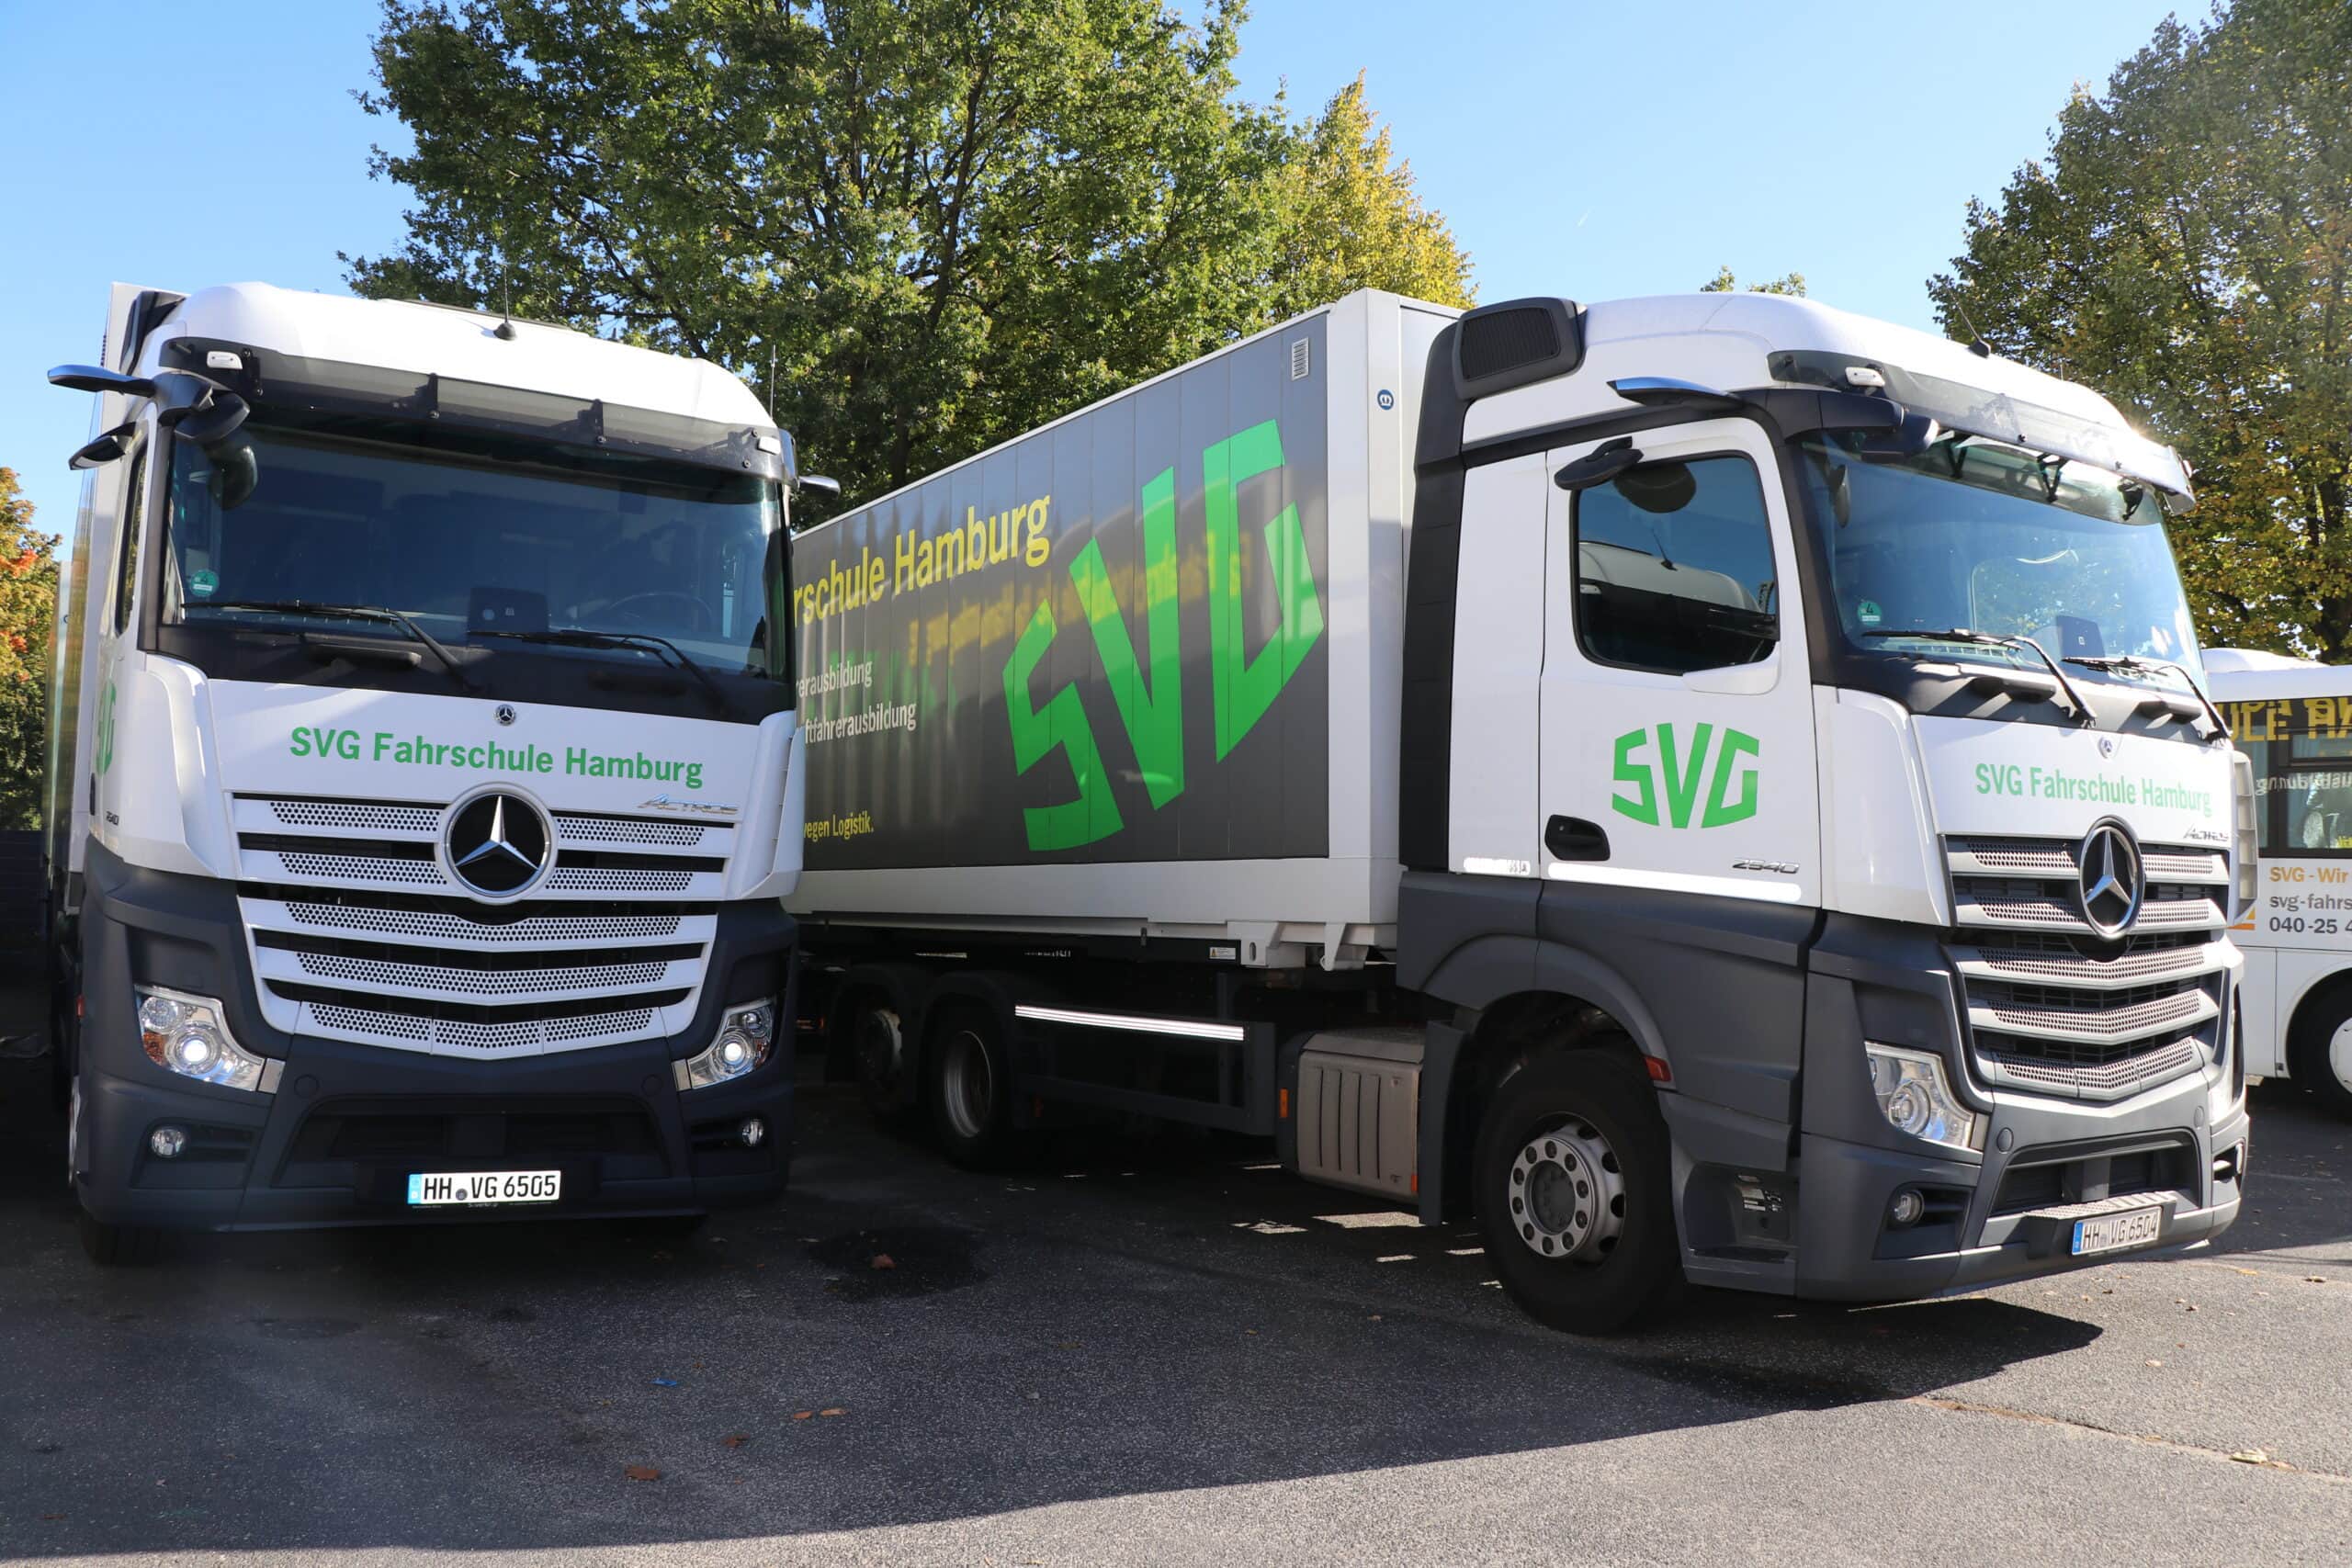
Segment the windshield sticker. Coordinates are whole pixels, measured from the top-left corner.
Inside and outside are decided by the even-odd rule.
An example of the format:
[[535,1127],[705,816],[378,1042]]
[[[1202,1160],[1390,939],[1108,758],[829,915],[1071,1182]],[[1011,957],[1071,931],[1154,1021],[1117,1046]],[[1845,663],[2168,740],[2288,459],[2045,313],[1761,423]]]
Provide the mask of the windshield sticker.
[[218,590],[218,575],[209,570],[198,570],[190,575],[187,585],[190,595],[199,598],[209,598]]
[[1884,617],[1882,608],[1875,601],[1865,599],[1860,602],[1857,610],[1858,620],[1865,626],[1877,627]]

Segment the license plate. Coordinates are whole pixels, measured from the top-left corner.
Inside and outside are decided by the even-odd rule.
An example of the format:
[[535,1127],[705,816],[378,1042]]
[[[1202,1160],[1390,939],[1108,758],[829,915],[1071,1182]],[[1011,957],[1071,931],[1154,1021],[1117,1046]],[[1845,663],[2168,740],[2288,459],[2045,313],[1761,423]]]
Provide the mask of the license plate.
[[407,1203],[412,1206],[463,1206],[546,1203],[557,1201],[560,1196],[561,1172],[549,1170],[471,1173],[417,1173],[408,1177]]
[[2076,1256],[2102,1253],[2154,1244],[2161,1238],[2162,1206],[2154,1205],[2076,1221],[2073,1230],[2072,1253]]

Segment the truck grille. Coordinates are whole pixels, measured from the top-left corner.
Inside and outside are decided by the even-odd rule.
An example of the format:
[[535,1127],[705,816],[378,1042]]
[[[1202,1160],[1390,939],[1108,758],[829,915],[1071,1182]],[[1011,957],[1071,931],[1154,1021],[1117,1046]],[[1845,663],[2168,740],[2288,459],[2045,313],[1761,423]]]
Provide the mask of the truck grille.
[[2115,942],[2100,939],[2079,911],[2076,845],[2071,840],[1977,836],[1946,840],[1955,919],[1951,951],[1962,985],[1975,1067],[1984,1081],[2032,1092],[2096,1100],[2120,1100],[2199,1069],[2223,1037],[2228,866],[2223,853],[2194,846],[2143,846],[2146,895],[2129,935]]
[[239,795],[232,801],[242,863],[240,902],[265,1011],[278,1027],[310,1035],[475,1058],[581,1049],[648,1038],[683,1028],[697,1002],[716,931],[716,909],[735,834],[733,824],[553,811],[553,865],[530,897],[503,906],[476,901],[444,871],[438,845],[447,807],[443,804]]

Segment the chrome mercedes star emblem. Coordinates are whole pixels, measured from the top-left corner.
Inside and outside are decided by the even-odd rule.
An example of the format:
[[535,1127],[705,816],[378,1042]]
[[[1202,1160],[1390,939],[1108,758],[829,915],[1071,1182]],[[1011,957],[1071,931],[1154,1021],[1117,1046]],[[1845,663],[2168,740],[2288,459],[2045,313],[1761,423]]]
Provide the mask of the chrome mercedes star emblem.
[[547,818],[535,805],[518,795],[494,791],[473,797],[453,815],[445,834],[451,871],[463,885],[481,897],[507,898],[527,889],[544,873],[549,857],[550,835]]
[[2096,825],[2084,839],[2078,855],[2081,906],[2084,918],[2098,936],[2112,939],[2123,933],[2133,923],[2144,896],[2143,870],[2141,852],[2128,828],[2111,819]]

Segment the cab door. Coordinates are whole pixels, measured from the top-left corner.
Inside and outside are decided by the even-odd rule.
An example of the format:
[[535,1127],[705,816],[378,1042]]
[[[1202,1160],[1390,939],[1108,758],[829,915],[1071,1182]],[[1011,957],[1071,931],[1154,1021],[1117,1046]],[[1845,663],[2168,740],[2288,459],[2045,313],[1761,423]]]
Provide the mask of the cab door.
[[[1771,446],[1751,421],[1721,418],[1632,436],[1639,460],[1610,479],[1574,491],[1552,485],[1548,498],[1544,656],[1540,694],[1540,799],[1546,878],[1557,882],[1797,907],[1817,905],[1821,885],[1811,683],[1798,596],[1796,543]],[[1558,475],[1605,445],[1590,442],[1549,452],[1546,465]]]
[[[1796,1122],[1805,1035],[1806,954],[1822,888],[1811,682],[1797,584],[1797,548],[1771,446],[1752,422],[1719,419],[1639,434],[1600,466],[1615,468],[1634,450],[1639,460],[1600,483],[1549,494],[1539,799],[1544,842],[1537,930],[1543,948],[1572,953],[1645,1014],[1654,1072],[1680,1092],[1660,1098],[1670,1124],[1703,1101],[1731,1112],[1756,1135],[1743,1156],[1760,1174]],[[1593,454],[1588,443],[1547,454],[1555,476]]]

